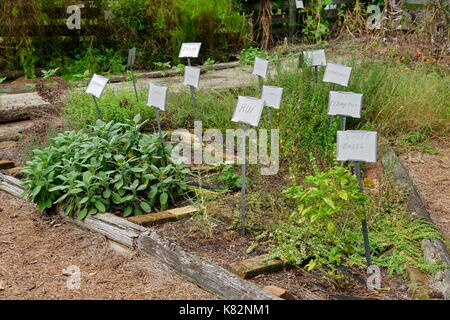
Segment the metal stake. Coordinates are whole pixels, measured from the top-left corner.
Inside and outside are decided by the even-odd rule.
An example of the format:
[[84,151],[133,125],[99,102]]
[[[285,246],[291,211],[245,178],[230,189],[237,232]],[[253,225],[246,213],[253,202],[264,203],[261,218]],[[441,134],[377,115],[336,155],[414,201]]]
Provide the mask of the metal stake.
[[191,99],[194,111],[194,117],[195,121],[198,121],[197,108],[196,96],[195,87],[191,86],[190,85]]
[[242,126],[243,126],[242,157],[242,185],[241,192],[242,196],[241,209],[241,234],[245,236],[246,230],[247,221],[246,210],[246,134],[247,124],[243,123]]
[[271,107],[267,107],[268,109],[269,122],[270,126],[270,132],[272,132],[272,109]]
[[162,132],[160,118],[159,110],[158,108],[154,108],[155,110],[157,123],[158,129],[159,134],[161,143],[162,151],[164,159],[164,163],[166,162],[165,159],[166,156],[165,151],[164,145]]
[[[329,129],[333,121],[334,117],[333,115],[329,115],[328,126]],[[332,91],[336,91],[336,85],[334,82],[332,85]]]
[[136,97],[136,100],[139,101],[136,85],[136,81],[133,70],[133,69],[131,65],[130,69],[132,77],[133,84]]
[[[258,81],[260,92],[260,96],[262,96],[263,84],[263,79],[262,77],[258,75]],[[268,113],[270,128],[271,131],[272,129],[272,114],[271,107],[267,107],[268,109]]]
[[[364,218],[361,222],[364,241],[365,250],[365,254],[367,265],[370,266],[372,265],[371,259],[370,246],[369,237],[366,218],[365,212],[365,208],[364,211]],[[358,161],[354,161],[355,173],[356,174],[359,186],[359,191],[363,193],[364,189],[361,175],[360,162]]]
[[[341,131],[345,131],[346,129],[346,116],[341,116]],[[339,162],[339,166],[342,166],[342,163],[344,162],[340,161]]]
[[95,96],[92,96],[95,104],[96,105],[96,109],[98,114],[98,119],[103,120],[103,116],[98,104]]
[[[194,117],[195,121],[198,121],[197,106],[196,96],[196,92],[195,87],[189,85],[191,94],[191,99],[194,111]],[[187,58],[188,64],[188,66],[191,66],[191,59],[189,58]]]
[[261,95],[262,93],[263,83],[263,79],[262,77],[258,75],[258,81],[260,92]]

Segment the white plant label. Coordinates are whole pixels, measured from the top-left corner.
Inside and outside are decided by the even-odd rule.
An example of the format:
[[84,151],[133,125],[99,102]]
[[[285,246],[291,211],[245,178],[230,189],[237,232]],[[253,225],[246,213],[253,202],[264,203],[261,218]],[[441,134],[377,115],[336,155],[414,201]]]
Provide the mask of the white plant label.
[[163,111],[165,111],[166,106],[168,89],[166,86],[160,85],[154,83],[150,83],[149,86],[148,102],[147,105],[153,107],[155,107]]
[[202,43],[194,42],[190,43],[183,43],[181,48],[180,50],[179,57],[182,58],[198,58]]
[[283,90],[284,89],[279,87],[273,86],[268,86],[264,85],[263,87],[262,94],[262,100],[264,100],[266,106],[277,109],[279,109],[281,105]]
[[129,50],[127,63],[127,67],[129,68],[133,66],[135,62],[136,50],[136,49],[134,46],[133,48]]
[[263,58],[257,57],[255,59],[254,65],[254,69],[252,74],[260,76],[264,78],[268,77],[267,76],[269,61]]
[[232,119],[233,122],[238,122],[248,124],[254,126],[258,126],[259,122],[264,106],[264,100],[255,98],[253,97],[239,96],[238,100]]
[[329,104],[328,115],[339,115],[352,117],[357,118],[361,118],[361,113],[362,99],[363,95],[358,93],[335,91],[330,91],[329,96]]
[[326,63],[326,59],[325,50],[313,50],[309,51],[304,51],[303,54],[304,61],[305,61],[307,65],[312,66],[324,66],[328,63]]
[[337,131],[337,161],[355,161],[376,162],[377,158],[377,132],[367,131],[350,130],[348,131]]
[[303,9],[304,7],[303,1],[301,0],[297,0],[295,1],[296,3],[296,8],[299,9]]
[[108,79],[107,78],[100,75],[94,74],[90,82],[86,91],[86,93],[90,94],[96,97],[96,98],[100,98],[105,88],[108,81]]
[[343,65],[330,63],[327,63],[323,81],[326,82],[337,84],[344,86],[347,86],[349,81],[352,68]]
[[198,68],[186,66],[185,68],[184,81],[184,85],[192,86],[193,87],[198,88],[199,84],[201,70]]

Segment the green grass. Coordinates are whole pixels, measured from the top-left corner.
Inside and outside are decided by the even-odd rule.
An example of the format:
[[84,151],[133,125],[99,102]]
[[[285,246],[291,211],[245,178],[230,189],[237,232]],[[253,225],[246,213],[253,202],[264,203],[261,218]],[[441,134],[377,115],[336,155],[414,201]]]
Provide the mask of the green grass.
[[450,116],[450,79],[446,73],[431,69],[427,66],[417,66],[413,69],[406,70],[401,66],[389,62],[377,61],[367,61],[358,65],[354,66],[349,91],[364,93],[364,110],[360,124],[367,123],[385,136],[396,136],[418,130],[423,127],[427,127],[437,134],[448,134],[450,130],[449,124]]
[[[337,90],[364,93],[362,119],[347,119],[347,129],[377,130],[381,136],[396,139],[407,140],[414,144],[417,139],[422,140],[423,136],[444,135],[450,133],[450,98],[449,94],[450,80],[444,72],[418,67],[413,70],[401,71],[403,67],[388,62],[376,60],[366,60],[361,62],[349,61],[345,64],[354,67],[348,88],[338,86]],[[328,94],[332,84],[322,82],[323,70],[316,76],[310,68],[297,69],[297,61],[280,63],[274,62],[277,75],[267,78],[266,84],[284,87],[283,103],[280,110],[273,110],[273,118],[274,128],[280,128],[281,158],[284,168],[305,169],[311,154],[317,159],[320,167],[324,168],[334,163],[335,137],[340,122],[337,116],[329,129],[327,112],[328,104]],[[254,82],[247,84],[246,88],[221,92],[205,89],[197,90],[198,113],[204,129],[208,128],[227,129],[240,126],[230,121],[238,95],[260,96],[256,76]],[[153,111],[145,105],[147,90],[140,91],[140,102],[136,104],[133,91],[130,89],[117,91],[107,90],[102,98],[98,100],[107,121],[111,120],[122,121],[133,118],[136,113],[143,113],[143,119],[154,118]],[[178,90],[170,90],[167,109],[162,115],[163,126],[167,129],[192,128],[194,118],[190,93],[185,87]],[[66,113],[67,119],[78,128],[94,122],[97,116],[92,99],[83,92],[75,92],[70,95]],[[269,128],[267,111],[264,111],[259,127]],[[129,103],[123,107],[124,102]]]
[[[110,88],[107,88],[100,99],[96,99],[102,112],[104,121],[108,122],[112,120],[119,122],[124,122],[133,119],[136,114],[141,114],[144,119],[154,119],[154,109],[147,106],[147,92],[144,90],[138,92],[139,99],[138,103],[133,89],[123,89],[116,91]],[[69,126],[78,129],[84,128],[88,125],[94,125],[98,117],[93,97],[85,93],[84,89],[73,89],[67,97],[67,105],[63,113],[63,119],[68,122]]]

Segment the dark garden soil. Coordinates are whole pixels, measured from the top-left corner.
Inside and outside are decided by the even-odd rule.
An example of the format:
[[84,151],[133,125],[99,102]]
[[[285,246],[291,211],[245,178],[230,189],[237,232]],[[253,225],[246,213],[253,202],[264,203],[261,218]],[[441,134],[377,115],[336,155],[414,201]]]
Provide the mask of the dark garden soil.
[[40,96],[45,100],[52,104],[59,104],[69,88],[69,83],[65,80],[59,77],[53,77],[49,79],[35,79],[36,88]]
[[[215,297],[177,275],[166,266],[153,259],[136,254],[131,257],[121,256],[110,250],[105,237],[85,231],[73,225],[64,222],[58,217],[45,216],[32,206],[24,201],[0,192],[0,299],[164,299],[215,299]],[[79,290],[69,290],[66,284],[70,275],[65,270],[71,266],[79,266],[81,273],[81,286]]]
[[[368,290],[365,284],[365,270],[357,268],[342,268],[337,272],[345,277],[338,281],[330,279],[324,271],[309,272],[295,268],[289,268],[279,272],[259,275],[250,280],[261,288],[272,285],[286,289],[292,298],[301,300],[308,299],[374,299],[408,299],[408,284],[403,279],[389,276],[382,269],[382,290],[374,291]],[[223,222],[214,219],[211,224],[211,232],[209,236],[205,234],[207,230],[205,224],[202,224],[200,218],[193,218],[159,226],[158,230],[165,236],[175,241],[194,253],[225,268],[229,264],[267,253],[267,247],[259,246],[250,253],[245,253],[252,242],[252,238],[244,236],[233,230],[228,230]]]
[[438,150],[440,154],[431,154],[418,151],[411,151],[401,154],[400,158],[408,170],[410,175],[416,186],[429,212],[434,223],[442,233],[446,235],[450,240],[450,141],[448,138],[440,141],[432,142],[432,147]]

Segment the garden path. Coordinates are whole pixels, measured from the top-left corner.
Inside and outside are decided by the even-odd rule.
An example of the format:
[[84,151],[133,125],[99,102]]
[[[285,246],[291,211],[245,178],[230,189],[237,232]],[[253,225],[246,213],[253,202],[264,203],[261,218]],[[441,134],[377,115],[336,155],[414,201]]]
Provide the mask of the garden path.
[[[0,299],[149,299],[216,299],[216,297],[203,290],[175,273],[167,266],[151,258],[136,254],[132,256],[119,255],[111,250],[106,239],[99,235],[85,231],[71,224],[65,223],[59,217],[43,215],[32,205],[0,191]],[[69,289],[67,283],[72,273],[70,266],[80,267],[81,281],[79,290]]]

